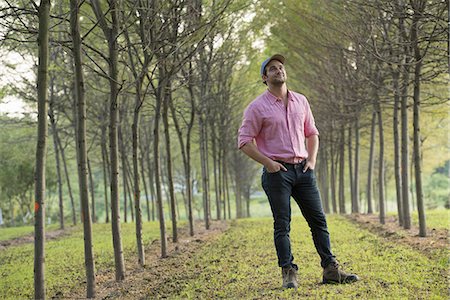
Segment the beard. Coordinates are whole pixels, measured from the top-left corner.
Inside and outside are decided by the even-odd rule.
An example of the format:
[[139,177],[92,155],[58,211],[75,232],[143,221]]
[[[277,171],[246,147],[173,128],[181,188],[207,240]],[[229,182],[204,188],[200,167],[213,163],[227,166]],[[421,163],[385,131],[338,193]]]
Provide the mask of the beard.
[[274,85],[281,85],[285,83],[286,81],[286,77],[284,76],[276,76],[278,77],[271,78],[270,83]]

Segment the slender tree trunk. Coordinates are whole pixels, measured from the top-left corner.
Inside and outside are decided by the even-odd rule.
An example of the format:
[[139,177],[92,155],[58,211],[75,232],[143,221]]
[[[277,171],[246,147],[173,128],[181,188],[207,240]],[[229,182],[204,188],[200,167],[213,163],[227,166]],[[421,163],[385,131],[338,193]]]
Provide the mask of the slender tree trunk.
[[95,288],[95,270],[92,239],[92,231],[91,216],[89,206],[88,181],[88,162],[86,142],[86,111],[84,81],[83,76],[81,54],[81,39],[79,29],[79,0],[71,0],[71,18],[70,16],[72,42],[73,46],[72,50],[74,59],[75,69],[75,88],[78,117],[77,140],[79,186],[81,204],[84,234],[85,268],[86,268],[87,298],[94,298],[96,293]]
[[[411,228],[411,222],[409,198],[409,144],[408,121],[408,97],[409,75],[409,66],[410,60],[408,56],[410,52],[409,47],[406,43],[404,49],[405,56],[402,70],[401,105],[401,171],[402,193],[403,219],[403,226],[406,230]],[[401,18],[399,23],[400,31],[405,31],[403,19]]]
[[332,203],[333,213],[337,213],[336,189],[336,171],[335,156],[336,158],[335,151],[333,135],[333,130],[332,128],[330,132],[331,136],[330,156],[331,168],[331,179],[330,177],[331,185],[331,195]]
[[105,219],[105,223],[109,223],[109,212],[110,208],[108,202],[108,188],[109,180],[108,180],[110,177],[108,171],[107,173],[107,168],[109,167],[107,163],[107,159],[106,138],[106,129],[102,127],[102,142],[101,146],[102,158],[103,176],[104,186],[105,208],[105,212],[106,216]]
[[355,205],[355,212],[359,214],[360,208],[360,201],[359,197],[360,189],[359,183],[360,173],[359,169],[360,159],[360,142],[359,121],[359,115],[356,119],[355,124],[355,168],[354,172],[355,172],[354,179],[354,183]]
[[204,216],[205,224],[206,229],[209,229],[208,200],[208,196],[207,169],[206,162],[207,158],[206,145],[205,146],[206,141],[205,126],[203,116],[199,116],[200,143],[200,155],[202,175],[203,203]]
[[352,139],[352,130],[351,126],[349,126],[348,131],[348,150],[349,170],[350,191],[351,199],[351,211],[352,213],[356,213],[355,197],[354,180],[353,162]]
[[35,177],[35,227],[34,258],[34,289],[35,299],[45,299],[46,295],[45,290],[45,247],[45,188],[46,178],[45,174],[47,143],[47,137],[48,127],[47,123],[48,103],[48,45],[50,0],[41,0],[38,10],[39,22],[38,44],[39,52],[38,72],[37,77],[38,111],[38,126],[37,139]]
[[[155,112],[153,140],[154,162],[154,171],[156,190],[156,195],[160,228],[161,250],[161,257],[167,257],[167,240],[166,235],[165,220],[163,208],[161,180],[161,175],[159,145],[160,124],[161,110],[161,106],[163,103],[164,92],[166,85],[165,79],[164,81],[158,83],[156,102]],[[166,78],[166,73],[164,69],[164,66],[160,65],[159,68],[160,74],[160,78]]]
[[119,174],[118,151],[118,144],[117,123],[119,118],[118,113],[118,72],[117,68],[118,60],[118,31],[117,0],[109,0],[109,12],[111,16],[111,29],[106,24],[106,20],[102,11],[101,6],[98,0],[91,0],[91,6],[100,26],[101,27],[108,42],[108,47],[109,57],[108,61],[109,69],[110,98],[109,127],[110,150],[111,176],[111,221],[115,263],[115,277],[116,281],[122,281],[125,277],[125,270],[120,229],[119,188]]
[[[149,191],[148,191],[146,175],[145,169],[144,158],[144,154],[142,154],[146,151],[141,147],[140,149],[141,155],[140,159],[141,175],[142,181],[143,183],[146,200],[146,207],[147,217],[147,221],[151,221],[150,204]],[[138,144],[141,146],[142,146],[142,144],[142,142]]]
[[95,223],[97,222],[96,212],[95,197],[95,192],[94,183],[91,166],[89,158],[87,160],[89,179],[90,184],[89,184],[91,196],[92,216],[92,222]]
[[375,137],[376,115],[376,111],[373,111],[372,116],[371,130],[370,143],[370,149],[369,158],[368,171],[367,192],[367,204],[368,206],[367,211],[368,215],[373,213],[372,201],[373,187],[373,171],[374,155]]
[[194,101],[193,96],[194,98],[192,87],[187,88],[189,89],[191,99],[190,101],[191,105],[190,118],[188,125],[186,136],[186,146],[183,140],[183,134],[179,125],[174,106],[172,102],[169,103],[170,108],[177,134],[180,146],[183,162],[184,172],[185,178],[186,210],[187,217],[189,221],[189,228],[190,236],[194,236],[194,228],[192,206],[192,191],[190,163],[191,132],[194,122],[195,112]]
[[219,191],[219,187],[220,175],[218,179],[218,161],[216,145],[215,136],[215,131],[213,126],[211,126],[212,134],[212,147],[213,167],[214,186],[215,192],[216,212],[217,219],[220,220],[220,204]]
[[[150,192],[151,196],[151,211],[152,217],[151,215],[151,220],[154,221],[156,220],[155,213],[156,209],[155,208],[155,200],[156,196],[154,180],[154,172],[155,174],[154,166],[150,158],[150,151],[147,151],[146,154],[147,163],[149,179]],[[148,133],[146,130],[146,136],[148,147],[150,147],[150,136],[149,138]]]
[[168,114],[169,106],[169,102],[171,102],[171,83],[169,82],[166,88],[163,105],[163,110],[162,119],[163,117],[164,130],[166,154],[167,158],[166,160],[167,164],[167,176],[168,184],[169,200],[171,204],[172,233],[172,240],[174,243],[178,242],[177,225],[176,203],[175,198],[173,178],[173,173],[172,160],[171,147],[169,127]]
[[[59,201],[59,213],[60,229],[64,229],[64,203],[63,198],[62,183],[61,166],[59,149],[58,142],[56,122],[54,115],[54,111],[52,107],[55,100],[53,94],[53,87],[51,87],[50,92],[51,96],[50,97],[50,108],[49,115],[53,136],[53,143],[55,154],[56,167],[57,175],[58,197]],[[49,80],[53,82],[53,79]],[[53,83],[50,84],[53,86]]]
[[229,184],[228,177],[229,177],[227,164],[225,160],[224,159],[222,163],[223,165],[223,171],[224,185],[226,193],[226,197],[224,198],[224,202],[226,201],[230,218],[231,218],[230,211],[230,199]]
[[396,190],[396,196],[399,225],[402,226],[404,222],[403,217],[402,188],[401,176],[400,159],[400,153],[399,130],[399,107],[400,101],[399,78],[399,74],[397,70],[393,74],[394,101],[393,124],[394,150],[394,170]]
[[63,164],[64,171],[67,184],[70,201],[71,205],[72,215],[72,221],[73,225],[77,225],[77,218],[76,213],[75,202],[73,196],[70,180],[69,174],[65,157],[65,152],[63,147],[62,146],[59,136],[57,140],[61,152],[61,156]]
[[384,195],[385,197],[384,182],[385,182],[384,177],[384,135],[382,117],[380,100],[377,95],[376,100],[377,100],[375,104],[376,106],[379,134],[379,168],[378,172],[379,192],[378,190],[379,196],[379,219],[381,224],[385,224],[385,200]]
[[340,152],[339,156],[340,160],[339,163],[339,213],[342,214],[346,214],[345,199],[344,181],[345,155],[345,129],[343,125],[341,125],[340,134]]
[[127,200],[127,185],[126,181],[127,179],[126,170],[125,153],[123,139],[121,128],[121,125],[119,125],[118,130],[118,137],[119,141],[120,153],[122,167],[123,197],[123,206],[124,222],[127,223],[127,217],[128,213],[127,211],[128,205]]
[[126,160],[125,158],[125,162],[127,166],[126,169],[126,173],[123,175],[126,176],[126,184],[127,198],[129,201],[129,205],[131,216],[131,221],[134,222],[135,218],[134,219],[133,200],[132,191],[134,191],[133,178],[132,180],[131,168],[127,158]]
[[422,169],[421,165],[422,161],[421,149],[420,130],[420,86],[422,62],[422,56],[420,52],[418,37],[419,25],[419,20],[422,16],[425,9],[426,1],[413,1],[413,10],[414,10],[411,34],[411,39],[414,46],[414,53],[415,63],[414,72],[413,117],[413,126],[414,130],[413,139],[415,175],[416,194],[417,206],[419,221],[419,236],[424,237],[427,235],[426,228],[426,224],[424,204],[422,184]]

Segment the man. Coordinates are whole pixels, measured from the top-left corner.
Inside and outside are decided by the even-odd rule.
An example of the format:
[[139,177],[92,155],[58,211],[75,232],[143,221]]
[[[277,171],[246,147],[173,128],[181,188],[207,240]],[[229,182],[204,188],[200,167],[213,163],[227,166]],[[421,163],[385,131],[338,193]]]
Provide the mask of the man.
[[260,72],[264,84],[268,86],[267,90],[250,103],[244,113],[243,121],[239,131],[238,146],[248,156],[263,165],[262,185],[270,204],[274,220],[274,239],[279,265],[282,269],[283,287],[297,289],[298,285],[297,277],[298,267],[293,262],[294,258],[291,252],[290,235],[290,226],[291,216],[290,197],[294,197],[311,230],[315,247],[321,259],[324,283],[347,283],[359,280],[358,276],[346,273],[340,269],[335,257],[331,251],[330,240],[325,215],[322,208],[320,196],[316,183],[314,172],[319,143],[318,133],[309,104],[305,96],[288,90],[286,84],[287,76],[284,67],[285,59],[282,55],[276,54],[265,60],[261,66]]

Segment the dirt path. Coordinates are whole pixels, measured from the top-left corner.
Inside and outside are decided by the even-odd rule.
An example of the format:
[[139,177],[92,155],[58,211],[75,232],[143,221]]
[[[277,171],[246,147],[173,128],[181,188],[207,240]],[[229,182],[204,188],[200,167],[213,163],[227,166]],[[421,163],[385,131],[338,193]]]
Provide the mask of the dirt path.
[[[228,229],[228,223],[223,221],[213,221],[209,230],[204,229],[204,224],[200,223],[195,223],[195,237],[189,237],[188,227],[181,228],[179,232],[179,240],[177,244],[171,243],[169,239],[167,252],[169,256],[163,259],[160,256],[160,244],[159,240],[147,245],[145,249],[145,255],[146,263],[145,267],[140,267],[137,262],[137,257],[126,259],[126,279],[121,282],[116,282],[115,277],[114,270],[110,270],[106,271],[98,270],[96,276],[96,299],[137,299],[149,297],[148,291],[158,292],[158,290],[168,288],[165,286],[168,277],[172,276],[177,273],[177,269],[194,253],[207,242],[213,240],[226,230]],[[56,295],[57,297],[74,299],[85,298],[86,288],[85,283],[69,293]]]
[[[27,235],[16,238],[11,239],[2,241],[0,241],[0,251],[4,250],[10,247],[24,244],[33,243],[34,241],[34,233],[32,233]],[[62,230],[60,229],[57,230],[47,231],[45,235],[46,237],[46,241],[53,240],[69,234],[76,228],[74,227],[68,227]]]
[[367,229],[371,232],[381,236],[389,240],[401,243],[412,247],[418,250],[428,256],[432,255],[433,250],[444,249],[448,248],[448,237],[449,231],[446,229],[429,229],[427,232],[427,237],[419,237],[419,228],[415,226],[408,230],[404,229],[398,225],[398,220],[394,216],[386,217],[386,221],[384,225],[379,223],[378,215],[370,214],[372,215],[364,214],[353,214],[346,217],[363,228]]

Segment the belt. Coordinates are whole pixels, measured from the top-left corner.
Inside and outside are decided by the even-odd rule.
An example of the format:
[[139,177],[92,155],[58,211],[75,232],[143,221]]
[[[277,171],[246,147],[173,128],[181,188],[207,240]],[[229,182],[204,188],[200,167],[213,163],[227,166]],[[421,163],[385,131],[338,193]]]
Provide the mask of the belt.
[[288,163],[283,161],[277,160],[275,160],[275,161],[280,163],[286,167],[287,168],[292,168],[296,169],[299,168],[304,165],[304,164],[306,160],[307,159],[303,159],[300,162],[296,163],[292,164],[294,163]]

